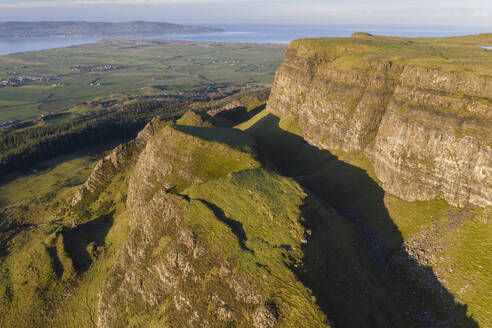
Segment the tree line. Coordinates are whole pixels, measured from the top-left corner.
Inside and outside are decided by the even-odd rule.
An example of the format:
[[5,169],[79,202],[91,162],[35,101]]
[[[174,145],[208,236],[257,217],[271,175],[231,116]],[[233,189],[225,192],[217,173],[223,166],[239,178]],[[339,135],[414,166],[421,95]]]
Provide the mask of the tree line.
[[66,122],[51,126],[38,126],[0,134],[0,177],[14,171],[32,166],[42,161],[86,147],[101,144],[113,139],[128,139],[134,136],[140,130],[155,116],[159,116],[164,119],[175,119],[183,114],[189,106],[187,102],[171,101],[153,101],[138,102],[125,106],[115,111],[99,111],[87,117],[79,117]]

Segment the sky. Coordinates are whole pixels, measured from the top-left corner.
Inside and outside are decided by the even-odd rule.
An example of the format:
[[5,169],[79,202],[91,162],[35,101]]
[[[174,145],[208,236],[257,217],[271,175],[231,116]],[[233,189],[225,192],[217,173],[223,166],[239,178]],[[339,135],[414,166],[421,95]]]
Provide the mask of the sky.
[[492,32],[492,0],[337,0],[186,0],[0,0],[0,21],[80,20],[95,21],[123,21],[138,20],[157,21],[188,24],[198,24],[211,26],[237,23],[242,24],[271,24],[338,25],[344,24],[363,25],[430,26],[489,27]]

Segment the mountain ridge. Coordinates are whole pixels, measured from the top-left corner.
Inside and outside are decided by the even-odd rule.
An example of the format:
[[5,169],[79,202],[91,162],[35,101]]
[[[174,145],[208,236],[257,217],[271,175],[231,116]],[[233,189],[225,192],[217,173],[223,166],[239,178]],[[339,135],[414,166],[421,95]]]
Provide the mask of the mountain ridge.
[[199,33],[222,32],[224,30],[214,28],[195,26],[182,25],[169,23],[140,21],[122,22],[115,23],[111,22],[64,21],[18,22],[14,21],[8,22],[0,22],[0,38],[17,37],[40,37],[63,36],[99,36],[103,37],[120,36],[129,36],[133,35],[146,36],[169,34]]

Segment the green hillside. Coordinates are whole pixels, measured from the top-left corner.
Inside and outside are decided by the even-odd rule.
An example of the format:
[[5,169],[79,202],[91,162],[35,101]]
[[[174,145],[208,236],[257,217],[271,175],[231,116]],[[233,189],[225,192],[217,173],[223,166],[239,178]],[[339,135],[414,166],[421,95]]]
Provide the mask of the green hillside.
[[[180,100],[111,98],[112,110],[81,104],[67,114],[3,133],[4,165],[14,173],[4,174],[0,183],[0,327],[252,327],[256,328],[309,327],[492,327],[492,210],[485,197],[454,206],[438,194],[430,200],[405,200],[387,191],[386,177],[375,163],[392,160],[397,152],[399,175],[410,173],[397,192],[424,175],[428,183],[445,181],[434,188],[486,189],[489,182],[462,184],[468,176],[444,176],[453,161],[480,177],[487,177],[489,152],[487,129],[489,123],[489,51],[475,46],[491,37],[486,35],[446,39],[402,39],[358,33],[349,38],[298,40],[291,44],[271,90],[225,92],[206,97],[185,95]],[[238,50],[233,45],[199,44],[199,51],[209,61],[211,52],[222,51],[230,55]],[[180,73],[198,74],[204,68],[197,63],[179,68]],[[247,80],[237,71],[222,72],[240,84]],[[260,68],[266,48],[252,46]],[[153,42],[142,67],[161,50]],[[31,99],[19,104],[14,96],[2,106],[26,106]],[[413,149],[428,151],[420,157],[409,154]],[[206,73],[219,81],[222,73],[213,71]],[[270,75],[268,69],[258,74],[258,80]],[[475,79],[472,84],[461,79],[468,74]],[[434,166],[426,157],[443,159]],[[454,86],[469,92],[460,96]],[[467,161],[476,157],[480,167]]]
[[[245,132],[234,129],[194,126],[159,124],[157,131],[139,157],[108,176],[98,197],[87,202],[84,211],[72,211],[67,207],[75,189],[67,181],[82,183],[93,161],[63,159],[51,169],[25,177],[14,178],[0,188],[4,217],[14,218],[2,227],[2,294],[2,327],[69,326],[91,327],[100,313],[102,296],[109,282],[113,283],[123,256],[141,233],[143,221],[131,208],[137,206],[153,217],[151,205],[163,196],[180,208],[176,227],[162,230],[144,250],[153,256],[147,264],[126,264],[128,271],[142,277],[149,288],[158,289],[158,280],[145,276],[139,265],[149,267],[162,261],[173,247],[181,247],[175,234],[181,229],[190,232],[204,254],[187,262],[201,283],[180,279],[180,296],[193,303],[197,318],[211,322],[217,327],[253,325],[261,308],[266,327],[315,327],[335,325],[344,327],[377,326],[411,326],[412,317],[431,310],[432,316],[446,322],[451,318],[462,327],[476,327],[475,319],[486,325],[489,298],[487,258],[483,256],[490,248],[483,228],[489,225],[484,211],[466,211],[477,218],[462,226],[462,241],[453,248],[451,264],[469,261],[482,270],[460,266],[476,284],[483,284],[482,293],[461,299],[452,282],[436,291],[423,284],[399,252],[402,243],[426,226],[448,221],[464,212],[442,203],[421,202],[407,203],[381,191],[366,161],[356,154],[337,156],[307,145],[296,133],[295,120],[280,120],[275,114],[264,111],[242,126]],[[119,302],[112,304],[110,309],[119,319],[113,322],[123,326],[186,326],[179,319],[184,312],[172,303],[174,292],[157,299],[158,305],[148,306],[128,295],[131,306],[125,310]],[[214,274],[225,267],[246,280],[253,290],[236,293]],[[18,192],[40,183],[48,190],[59,190],[37,206],[24,206],[33,202]],[[146,167],[166,163],[177,168],[161,177]],[[149,184],[153,185],[139,196],[128,196]],[[128,197],[143,197],[144,203],[129,202]],[[248,301],[249,297],[258,298],[265,307]],[[480,257],[467,249],[483,249]],[[425,277],[439,269],[429,267]],[[207,301],[212,294],[221,301]],[[136,189],[132,181],[145,184]],[[153,290],[147,297],[158,297]],[[420,222],[417,229],[412,218]]]

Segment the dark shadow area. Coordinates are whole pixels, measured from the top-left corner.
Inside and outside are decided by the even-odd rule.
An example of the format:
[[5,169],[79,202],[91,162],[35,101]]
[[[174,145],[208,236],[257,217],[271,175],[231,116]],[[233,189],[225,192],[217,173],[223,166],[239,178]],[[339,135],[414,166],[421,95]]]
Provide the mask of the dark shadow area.
[[60,279],[63,275],[63,267],[62,263],[61,263],[57,253],[56,247],[47,247],[46,249],[48,252],[50,256],[52,263],[52,267],[56,277]]
[[305,257],[301,266],[291,268],[312,291],[319,305],[336,327],[478,327],[477,323],[466,314],[467,306],[457,303],[452,295],[440,283],[431,267],[420,266],[403,248],[403,237],[390,216],[384,202],[384,190],[362,169],[342,161],[327,150],[321,150],[308,144],[299,136],[283,130],[279,127],[279,118],[269,114],[246,131],[256,139],[256,147],[264,162],[271,165],[284,175],[294,179],[303,186],[307,194],[302,212],[307,227],[311,232],[303,249]]
[[214,117],[219,118],[227,119],[233,122],[240,120],[248,114],[247,108],[244,106],[239,106],[226,110],[224,110],[214,115]]
[[212,117],[212,119],[219,120],[223,122],[230,122],[228,126],[233,126],[244,122],[248,120],[266,108],[266,103],[256,107],[248,111],[245,106],[241,106],[235,107],[231,109],[221,111]]
[[92,258],[97,256],[97,247],[104,245],[105,238],[107,234],[112,226],[114,221],[113,217],[113,213],[111,213],[88,222],[77,226],[73,228],[67,227],[63,227],[62,231],[65,249],[72,260],[76,271],[81,274],[88,270],[93,261]]
[[256,107],[249,111],[249,116],[250,118],[255,116],[256,115],[264,109],[266,108],[266,103]]
[[236,237],[241,248],[242,249],[250,252],[254,252],[246,246],[247,237],[241,222],[228,218],[220,207],[203,199],[199,199],[191,198],[187,195],[178,193],[175,185],[169,189],[165,192],[176,195],[183,198],[189,203],[192,199],[200,202],[212,211],[218,220],[219,220],[228,226]]
[[199,201],[210,209],[218,219],[229,227],[236,237],[241,248],[242,249],[247,251],[252,252],[246,245],[247,237],[241,222],[228,218],[223,211],[223,210],[214,204],[202,199],[194,199]]
[[179,131],[199,138],[208,141],[217,142],[225,144],[237,149],[246,150],[248,146],[252,146],[254,142],[250,137],[246,135],[241,131],[236,129],[230,128],[201,127],[188,126],[180,125],[174,125],[173,128]]
[[265,265],[261,263],[257,262],[255,263],[257,267],[262,269],[266,271],[270,274],[271,274],[271,271],[268,265]]
[[0,212],[0,258],[5,257],[9,254],[9,243],[15,236],[24,231],[30,229],[34,227],[34,225],[28,224],[18,224],[10,222],[6,222],[6,219],[1,218],[4,216]]

